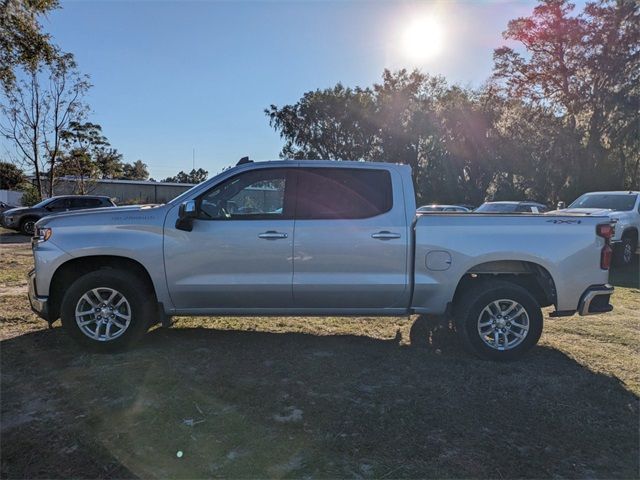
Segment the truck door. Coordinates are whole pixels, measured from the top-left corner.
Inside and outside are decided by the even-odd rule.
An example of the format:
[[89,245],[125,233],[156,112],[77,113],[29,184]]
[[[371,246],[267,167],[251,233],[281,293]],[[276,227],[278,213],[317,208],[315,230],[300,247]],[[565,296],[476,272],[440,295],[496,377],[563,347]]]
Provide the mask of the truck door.
[[169,293],[177,309],[231,309],[284,308],[292,306],[292,253],[294,224],[289,192],[292,183],[291,168],[261,168],[242,172],[213,187],[197,199],[198,215],[193,221],[192,232],[175,229],[178,207],[174,208],[168,216],[165,225],[164,257]]
[[298,175],[296,200],[293,289],[294,307],[299,308],[332,309],[370,309],[405,307],[408,302],[408,269],[407,260],[409,241],[401,178],[397,172],[384,169],[368,168],[302,167],[297,169]]

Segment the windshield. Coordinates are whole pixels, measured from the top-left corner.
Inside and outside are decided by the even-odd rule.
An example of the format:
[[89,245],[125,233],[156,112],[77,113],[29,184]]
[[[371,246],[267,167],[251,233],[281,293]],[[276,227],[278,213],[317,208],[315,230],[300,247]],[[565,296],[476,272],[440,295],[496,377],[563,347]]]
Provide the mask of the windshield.
[[423,206],[418,209],[419,212],[425,212],[442,211],[443,209],[443,207],[431,206]]
[[515,212],[517,204],[499,203],[484,203],[474,211],[481,213],[510,213]]
[[[187,198],[191,195],[194,190],[201,187],[203,183],[207,182],[212,185],[217,182],[212,181],[223,174],[225,174],[232,169],[227,169],[213,177],[195,185],[174,198],[168,201],[167,203],[174,204],[181,203],[183,199]],[[234,168],[236,167],[231,167]]]
[[47,205],[53,201],[55,199],[53,198],[47,198],[36,204],[32,207],[30,208],[41,208]]
[[622,194],[589,194],[580,197],[569,206],[569,208],[593,208],[608,209],[616,211],[629,211],[633,209],[638,195]]

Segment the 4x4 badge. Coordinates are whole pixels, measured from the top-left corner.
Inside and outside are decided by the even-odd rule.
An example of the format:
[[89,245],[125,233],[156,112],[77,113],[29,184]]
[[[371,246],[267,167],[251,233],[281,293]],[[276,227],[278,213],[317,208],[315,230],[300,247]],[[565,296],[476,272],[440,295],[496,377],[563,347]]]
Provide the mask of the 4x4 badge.
[[558,224],[580,224],[582,220],[572,219],[567,219],[569,220],[563,219],[551,219],[546,221],[551,223]]

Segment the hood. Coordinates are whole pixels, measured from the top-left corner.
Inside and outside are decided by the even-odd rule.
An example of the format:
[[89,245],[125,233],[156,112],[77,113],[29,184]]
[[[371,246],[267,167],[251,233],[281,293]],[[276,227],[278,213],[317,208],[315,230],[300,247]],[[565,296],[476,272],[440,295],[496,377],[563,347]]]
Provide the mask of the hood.
[[15,207],[4,211],[2,214],[7,215],[9,215],[17,213],[31,209],[33,207]]
[[90,209],[86,209],[49,214],[43,218],[36,224],[41,227],[55,221],[56,222],[68,220],[72,222],[76,219],[82,217],[89,217],[85,220],[92,224],[101,224],[101,219],[105,219],[103,223],[110,224],[121,219],[132,220],[140,220],[146,213],[157,212],[163,205],[134,205],[130,206],[108,207]]

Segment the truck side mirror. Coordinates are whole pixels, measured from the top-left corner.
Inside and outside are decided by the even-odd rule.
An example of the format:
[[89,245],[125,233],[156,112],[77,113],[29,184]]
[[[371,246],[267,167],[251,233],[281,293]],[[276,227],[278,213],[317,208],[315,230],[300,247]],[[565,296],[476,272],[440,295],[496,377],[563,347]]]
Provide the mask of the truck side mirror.
[[180,204],[179,209],[178,218],[175,227],[178,229],[186,231],[192,231],[193,227],[193,219],[197,217],[197,206],[195,200],[189,200]]
[[566,205],[564,201],[559,201],[557,204],[557,209],[560,210],[565,209],[566,207]]

